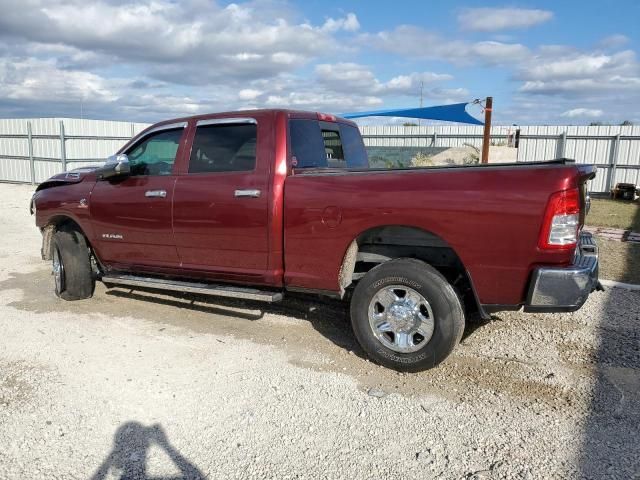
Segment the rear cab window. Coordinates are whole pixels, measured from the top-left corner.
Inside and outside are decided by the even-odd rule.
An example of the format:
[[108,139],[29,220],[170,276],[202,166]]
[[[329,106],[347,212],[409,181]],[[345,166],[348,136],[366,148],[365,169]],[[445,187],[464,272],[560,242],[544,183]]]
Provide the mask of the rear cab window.
[[302,169],[306,168],[313,169],[355,169],[368,168],[369,164],[367,154],[359,130],[355,126],[338,122],[329,122],[310,119],[291,119],[289,123],[291,150],[291,163],[294,168]]

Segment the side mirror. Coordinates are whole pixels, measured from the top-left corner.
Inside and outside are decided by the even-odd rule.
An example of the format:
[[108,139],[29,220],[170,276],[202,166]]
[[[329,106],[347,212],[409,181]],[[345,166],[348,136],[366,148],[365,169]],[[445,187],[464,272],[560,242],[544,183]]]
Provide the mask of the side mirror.
[[104,166],[97,170],[101,179],[107,179],[118,176],[125,176],[130,174],[130,166],[128,158],[126,154],[119,154],[109,156]]

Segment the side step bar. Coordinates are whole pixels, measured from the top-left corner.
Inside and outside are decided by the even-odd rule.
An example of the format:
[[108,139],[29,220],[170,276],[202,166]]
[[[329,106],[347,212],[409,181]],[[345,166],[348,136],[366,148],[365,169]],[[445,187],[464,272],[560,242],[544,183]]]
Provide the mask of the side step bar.
[[283,293],[279,291],[270,291],[227,285],[217,284],[197,283],[165,279],[127,275],[104,275],[101,280],[106,284],[113,285],[120,285],[181,292],[202,294],[206,295],[230,298],[244,299],[271,303],[283,300]]

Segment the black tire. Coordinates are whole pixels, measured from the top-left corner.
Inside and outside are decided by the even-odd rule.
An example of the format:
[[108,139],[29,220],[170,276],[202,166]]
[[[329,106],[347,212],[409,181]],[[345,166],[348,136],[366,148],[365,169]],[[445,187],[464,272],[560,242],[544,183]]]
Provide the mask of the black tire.
[[59,259],[61,273],[59,281],[54,281],[54,290],[56,295],[65,300],[72,301],[90,298],[93,294],[95,287],[95,280],[92,269],[88,245],[83,234],[76,229],[69,227],[63,227],[53,235],[53,252],[54,262]]
[[[429,265],[419,260],[404,258],[389,261],[373,268],[358,283],[354,291],[351,303],[351,321],[353,330],[360,345],[373,360],[384,366],[406,372],[415,372],[433,368],[444,360],[451,353],[462,337],[465,323],[463,307],[459,298],[454,289],[438,271]],[[433,315],[433,332],[430,338],[419,350],[409,353],[401,353],[385,346],[375,335],[369,321],[369,307],[376,293],[391,285],[399,285],[409,287],[422,296],[430,305]]]

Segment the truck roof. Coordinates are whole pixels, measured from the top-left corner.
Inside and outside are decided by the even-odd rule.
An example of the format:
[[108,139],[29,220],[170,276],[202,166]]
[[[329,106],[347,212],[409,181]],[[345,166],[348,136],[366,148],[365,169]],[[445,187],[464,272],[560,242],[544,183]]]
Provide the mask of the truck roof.
[[200,120],[212,118],[219,118],[255,115],[262,115],[272,113],[284,113],[290,118],[313,119],[338,122],[358,127],[356,123],[350,120],[331,114],[321,112],[289,109],[258,109],[216,112],[175,118],[163,120],[155,123],[148,128],[168,123],[185,122],[191,120]]

